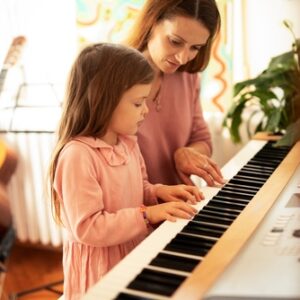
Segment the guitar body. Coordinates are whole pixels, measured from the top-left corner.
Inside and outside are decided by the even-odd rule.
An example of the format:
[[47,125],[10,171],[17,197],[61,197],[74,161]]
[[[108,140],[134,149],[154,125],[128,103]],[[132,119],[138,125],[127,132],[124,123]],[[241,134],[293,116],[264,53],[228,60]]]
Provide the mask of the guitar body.
[[7,146],[4,142],[0,140],[0,299],[2,295],[2,290],[4,285],[5,275],[5,260],[13,244],[14,240],[14,235],[13,235],[11,239],[11,234],[14,234],[14,229],[13,230],[12,223],[12,217],[10,209],[8,196],[7,191],[7,184],[15,170],[17,165],[17,156],[15,152]]
[[[12,217],[7,190],[7,185],[16,169],[18,158],[16,152],[8,146],[4,141],[0,140],[0,297],[1,299],[5,276],[5,260],[9,253],[15,239],[12,221]],[[21,49],[24,45],[26,40],[22,35],[14,39],[8,52],[0,72],[0,93],[2,92],[6,75],[10,68],[16,64],[19,58]]]
[[11,215],[9,206],[9,202],[7,194],[7,185],[16,168],[18,159],[15,151],[10,148],[2,141],[0,141],[0,225],[4,226],[4,227],[8,226],[11,222]]
[[[9,206],[9,201],[7,193],[7,185],[10,179],[16,168],[18,159],[16,154],[14,150],[8,147],[4,142],[0,140],[0,237],[2,231],[11,224],[11,214]],[[6,76],[9,69],[16,65],[20,58],[22,50],[27,39],[23,36],[16,36],[13,40],[9,50],[4,61],[0,74],[0,92],[1,94]]]

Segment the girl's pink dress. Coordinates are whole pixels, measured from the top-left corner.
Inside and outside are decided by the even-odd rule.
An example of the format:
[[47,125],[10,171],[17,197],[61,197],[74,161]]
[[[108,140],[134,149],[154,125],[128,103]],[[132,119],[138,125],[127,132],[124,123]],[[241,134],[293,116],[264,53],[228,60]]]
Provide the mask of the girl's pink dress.
[[158,204],[155,195],[155,186],[148,182],[144,163],[135,136],[120,136],[117,146],[110,146],[101,140],[90,137],[82,137],[74,139],[66,145],[60,154],[56,171],[54,186],[61,200],[61,217],[67,232],[67,236],[63,248],[64,286],[64,296],[66,300],[77,300],[94,284],[146,237],[149,232],[139,208],[141,204],[150,205]]

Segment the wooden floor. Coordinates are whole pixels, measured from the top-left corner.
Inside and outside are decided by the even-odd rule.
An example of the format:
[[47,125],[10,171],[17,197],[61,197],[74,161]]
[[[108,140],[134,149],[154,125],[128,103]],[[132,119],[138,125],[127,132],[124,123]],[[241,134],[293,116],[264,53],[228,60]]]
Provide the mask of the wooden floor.
[[[55,250],[37,249],[39,248],[25,246],[20,244],[18,245],[14,245],[7,263],[7,272],[5,277],[2,298],[0,294],[0,300],[22,299],[25,300],[51,300],[58,299],[60,295],[47,290],[43,290],[28,294],[20,295],[21,292],[51,283],[55,282],[62,281],[63,277],[62,264],[61,266],[62,256],[61,251]],[[56,285],[52,287],[62,293],[62,284]],[[17,298],[13,296],[17,294]]]

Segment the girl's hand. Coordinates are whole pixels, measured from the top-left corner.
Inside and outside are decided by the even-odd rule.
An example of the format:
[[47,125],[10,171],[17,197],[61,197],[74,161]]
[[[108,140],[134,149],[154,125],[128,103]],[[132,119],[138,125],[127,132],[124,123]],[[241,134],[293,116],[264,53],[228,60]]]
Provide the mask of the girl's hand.
[[190,219],[194,216],[197,211],[195,208],[186,203],[181,201],[182,202],[170,202],[146,207],[146,210],[145,210],[147,218],[150,224],[154,224],[167,220],[174,222],[178,219],[176,218]]
[[208,186],[213,186],[217,184],[224,184],[225,182],[223,178],[220,170],[217,164],[207,156],[200,153],[196,150],[190,147],[183,147],[178,149],[177,149],[174,155],[175,164],[178,174],[185,184],[194,185],[190,178],[190,175],[194,174],[204,179]]
[[202,193],[198,188],[194,186],[181,184],[182,185],[176,185],[172,186],[168,185],[161,185],[157,187],[156,192],[157,197],[161,199],[166,202],[175,201],[185,201],[191,204],[195,204],[200,201],[204,199],[204,195]]

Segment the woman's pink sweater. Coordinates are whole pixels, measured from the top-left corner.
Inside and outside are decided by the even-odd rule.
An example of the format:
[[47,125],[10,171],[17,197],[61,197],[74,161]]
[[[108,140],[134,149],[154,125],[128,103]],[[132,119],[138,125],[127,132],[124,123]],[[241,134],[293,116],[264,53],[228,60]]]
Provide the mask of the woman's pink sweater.
[[146,164],[149,181],[153,183],[174,184],[182,183],[176,171],[173,157],[175,150],[181,147],[187,146],[193,143],[201,141],[204,142],[212,149],[211,138],[207,125],[204,119],[199,99],[199,79],[197,74],[191,74],[184,72],[177,72],[173,74],[164,74],[159,94],[156,101],[160,102],[161,109],[158,112],[156,108],[156,102],[148,102],[149,112],[139,130],[138,135],[138,141]]

